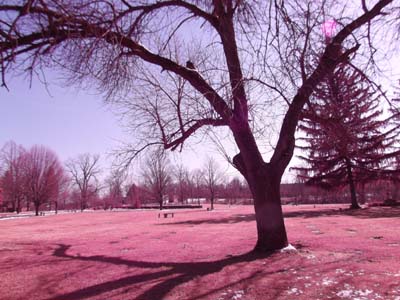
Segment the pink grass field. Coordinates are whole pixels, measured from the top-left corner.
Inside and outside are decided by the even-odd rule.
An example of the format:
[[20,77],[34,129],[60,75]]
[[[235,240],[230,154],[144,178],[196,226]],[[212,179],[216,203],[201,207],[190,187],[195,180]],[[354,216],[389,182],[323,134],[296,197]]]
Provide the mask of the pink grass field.
[[331,205],[310,206],[284,206],[286,224],[290,241],[298,250],[260,255],[251,252],[256,240],[255,224],[252,206],[217,206],[215,211],[197,210],[187,210],[175,211],[174,218],[158,218],[158,211],[86,212],[4,220],[0,220],[0,299],[141,299],[145,300],[172,299],[205,299],[226,300],[263,299],[387,299],[400,300],[400,208],[374,207],[357,211],[343,210],[347,206]]

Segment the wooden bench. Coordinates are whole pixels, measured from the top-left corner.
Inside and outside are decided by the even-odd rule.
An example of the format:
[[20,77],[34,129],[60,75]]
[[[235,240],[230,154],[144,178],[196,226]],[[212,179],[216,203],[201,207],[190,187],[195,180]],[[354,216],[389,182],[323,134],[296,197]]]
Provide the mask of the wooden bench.
[[171,216],[172,218],[174,217],[174,213],[172,212],[163,212],[165,213],[160,213],[158,214],[158,218],[160,218],[162,214],[164,217],[164,218],[168,218],[168,216]]
[[40,217],[41,216],[45,216],[45,213],[43,212],[39,212]]

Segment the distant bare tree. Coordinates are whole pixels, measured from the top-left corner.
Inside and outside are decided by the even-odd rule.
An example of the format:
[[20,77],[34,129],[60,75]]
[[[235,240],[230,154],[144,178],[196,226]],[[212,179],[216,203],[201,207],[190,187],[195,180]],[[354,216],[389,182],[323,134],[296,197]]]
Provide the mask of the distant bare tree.
[[180,164],[175,167],[174,174],[175,179],[177,187],[178,200],[180,203],[184,203],[187,200],[189,192],[189,186],[188,182],[189,176],[189,172],[187,168],[186,168],[181,164]]
[[190,202],[193,203],[195,195],[195,191],[196,189],[194,177],[193,171],[188,170],[187,169],[185,173],[185,177],[186,189],[187,197],[190,198]]
[[13,141],[10,141],[5,144],[1,150],[0,155],[0,170],[1,184],[4,202],[6,203],[10,203],[12,211],[15,211],[20,214],[22,202],[25,198],[24,183],[25,178],[24,169],[24,160],[25,150],[22,146],[18,145]]
[[192,171],[192,173],[193,183],[195,187],[195,192],[197,199],[199,206],[200,204],[200,197],[202,189],[202,187],[205,182],[204,174],[203,170],[199,169],[196,169]]
[[126,186],[126,203],[131,205],[135,208],[140,208],[141,204],[140,199],[140,189],[136,184],[132,183],[130,183],[130,184]]
[[235,200],[236,201],[241,197],[243,192],[241,191],[245,188],[242,187],[242,184],[239,178],[235,177],[228,183],[227,183],[225,188],[226,190],[226,196],[230,201],[231,204],[231,200]]
[[70,191],[70,185],[71,181],[65,168],[63,166],[63,170],[60,174],[59,186],[59,190],[57,196],[52,199],[53,200],[54,208],[56,214],[58,213],[59,205],[61,202],[63,208],[65,208],[65,204],[69,193]]
[[218,164],[213,157],[208,157],[204,165],[203,173],[204,175],[205,183],[207,187],[209,192],[209,196],[211,204],[211,210],[215,209],[214,208],[214,202],[216,194],[217,186],[220,182],[222,177]]
[[171,178],[170,173],[172,171],[166,154],[163,150],[159,149],[158,150],[150,153],[147,158],[145,162],[143,173],[143,177],[145,181],[146,186],[152,196],[159,204],[160,211],[162,210],[164,197],[166,195],[168,186],[171,182]]
[[120,170],[116,169],[118,170],[113,170],[109,176],[106,180],[106,184],[108,188],[108,196],[109,200],[113,205],[117,205],[124,204],[123,186],[126,179],[126,175],[124,171]]
[[57,200],[64,176],[64,170],[55,153],[43,146],[33,146],[30,150],[26,152],[24,160],[25,184],[25,192],[27,199],[34,204],[36,217],[39,214],[40,206],[44,203]]
[[100,156],[87,153],[80,155],[75,159],[71,159],[66,162],[66,166],[68,170],[71,175],[72,182],[78,189],[80,193],[80,207],[81,211],[88,207],[88,202],[91,197],[97,194],[99,188],[99,184],[97,176],[99,175],[101,171],[99,166],[99,162]]

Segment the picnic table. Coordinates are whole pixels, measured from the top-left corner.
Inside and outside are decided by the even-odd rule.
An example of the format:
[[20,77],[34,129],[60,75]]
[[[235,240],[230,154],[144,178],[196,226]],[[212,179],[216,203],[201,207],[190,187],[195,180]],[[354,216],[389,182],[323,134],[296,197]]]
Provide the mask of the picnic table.
[[158,213],[158,218],[161,218],[159,217],[164,216],[164,218],[168,218],[168,216],[171,216],[172,218],[174,217],[174,213],[172,212],[165,212],[161,213]]

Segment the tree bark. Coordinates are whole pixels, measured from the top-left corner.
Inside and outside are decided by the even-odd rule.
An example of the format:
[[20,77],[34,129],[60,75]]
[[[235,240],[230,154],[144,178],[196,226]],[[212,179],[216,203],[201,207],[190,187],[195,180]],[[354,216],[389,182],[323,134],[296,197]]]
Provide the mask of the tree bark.
[[257,227],[257,242],[255,248],[256,251],[270,251],[284,248],[288,245],[288,241],[283,216],[280,194],[280,179],[271,174],[272,175],[260,176],[249,185],[253,186],[252,191],[253,196]]
[[16,211],[18,215],[21,211],[21,199],[19,198],[18,197],[17,202]]
[[159,197],[159,207],[161,211],[163,208],[163,199],[162,195],[160,196]]
[[39,216],[39,208],[40,204],[38,202],[34,201],[35,213],[36,216]]
[[351,204],[350,208],[353,209],[359,209],[361,208],[357,201],[356,190],[353,176],[350,159],[346,158],[347,175],[348,175],[349,186],[351,197]]
[[[280,184],[283,171],[276,166],[272,166],[261,161],[258,162],[246,163],[243,157],[239,154],[234,159],[234,163],[245,177],[249,185],[254,201],[254,205],[256,218],[257,234],[257,241],[254,250],[263,252],[281,249],[288,245],[288,241],[284,221],[281,203],[280,192]],[[252,164],[256,168],[243,170],[244,166]]]

